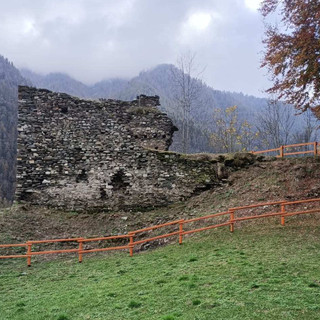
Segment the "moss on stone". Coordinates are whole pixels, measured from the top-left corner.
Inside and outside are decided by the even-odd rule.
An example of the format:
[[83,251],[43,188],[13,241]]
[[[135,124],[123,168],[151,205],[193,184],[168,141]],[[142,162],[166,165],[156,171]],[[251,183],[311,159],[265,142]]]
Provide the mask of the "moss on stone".
[[128,112],[133,114],[140,115],[146,115],[152,113],[156,114],[160,114],[162,112],[158,109],[154,107],[137,107],[133,106],[135,107],[130,107],[128,110]]

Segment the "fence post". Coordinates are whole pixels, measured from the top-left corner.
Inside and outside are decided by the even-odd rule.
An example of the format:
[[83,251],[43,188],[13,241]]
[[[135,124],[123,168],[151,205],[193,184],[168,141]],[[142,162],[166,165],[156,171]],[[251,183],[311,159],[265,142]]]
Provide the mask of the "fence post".
[[230,220],[229,220],[231,224],[230,225],[230,232],[234,232],[234,224],[233,219],[234,221],[234,211],[229,211],[230,215]]
[[284,156],[284,146],[282,146],[284,145],[280,146],[279,150],[280,152],[280,158],[283,158]]
[[281,204],[281,213],[284,215],[281,215],[281,225],[284,226],[285,224],[285,218],[284,214],[286,213],[285,208],[285,204]]
[[134,256],[133,255],[134,241],[133,239],[135,235],[134,233],[129,233],[130,238],[129,239],[129,245],[130,257]]
[[83,244],[82,240],[84,240],[84,238],[82,238],[78,240],[79,246],[79,263],[83,263],[82,262],[83,253],[82,255],[83,248]]
[[27,263],[28,267],[31,267],[31,257],[32,247],[32,243],[28,242],[26,242],[27,244]]
[[183,241],[183,226],[184,220],[180,222],[179,225],[179,245],[181,245]]
[[318,146],[318,142],[314,142],[314,156],[316,157],[318,153],[318,149],[317,151]]

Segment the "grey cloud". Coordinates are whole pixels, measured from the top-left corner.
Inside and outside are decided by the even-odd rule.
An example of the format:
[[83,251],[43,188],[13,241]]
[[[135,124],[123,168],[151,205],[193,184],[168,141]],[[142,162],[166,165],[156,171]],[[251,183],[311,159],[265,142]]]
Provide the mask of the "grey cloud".
[[[260,53],[262,49],[261,41],[263,34],[263,26],[259,13],[245,7],[245,0],[86,0],[10,0],[12,1],[0,0],[0,54],[7,57],[20,67],[27,67],[34,71],[44,73],[59,71],[68,73],[79,80],[88,83],[92,83],[108,77],[132,77],[142,70],[150,68],[160,63],[175,63],[178,54],[188,50],[196,52],[199,64],[207,67],[203,76],[208,84],[218,89],[243,92],[258,95],[268,86],[264,71],[259,69]],[[207,30],[196,30],[186,27],[188,17],[194,13],[209,13],[212,18]]]

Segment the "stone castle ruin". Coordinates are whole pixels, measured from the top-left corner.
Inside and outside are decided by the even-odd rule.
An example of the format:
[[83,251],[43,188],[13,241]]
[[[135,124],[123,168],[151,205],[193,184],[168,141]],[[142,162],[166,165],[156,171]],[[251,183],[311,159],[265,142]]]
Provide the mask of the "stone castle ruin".
[[72,210],[95,210],[144,209],[167,205],[174,202],[183,200],[220,182],[217,175],[217,161],[207,161],[191,159],[183,155],[167,151],[172,141],[173,134],[176,129],[169,118],[156,108],[159,104],[159,96],[150,97],[142,95],[130,102],[115,100],[84,100],[61,93],[54,93],[47,90],[21,86],[19,90],[18,157],[16,198],[20,201],[26,201],[34,204],[45,205]]

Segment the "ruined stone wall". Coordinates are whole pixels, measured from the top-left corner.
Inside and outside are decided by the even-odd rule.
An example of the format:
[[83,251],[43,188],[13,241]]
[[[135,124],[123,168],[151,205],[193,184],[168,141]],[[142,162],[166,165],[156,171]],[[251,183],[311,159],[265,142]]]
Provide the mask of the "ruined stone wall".
[[159,103],[159,96],[151,97],[141,96],[136,100],[129,102],[113,100],[83,100],[60,93],[55,93],[42,89],[37,89],[23,86],[19,88],[18,160],[16,199],[22,201],[27,201],[33,204],[47,205],[74,210],[92,210],[101,209],[108,210],[148,208],[163,205],[182,200],[200,191],[211,187],[218,183],[217,170],[217,161],[201,161],[166,151],[170,146],[175,128],[170,119],[156,108]]

